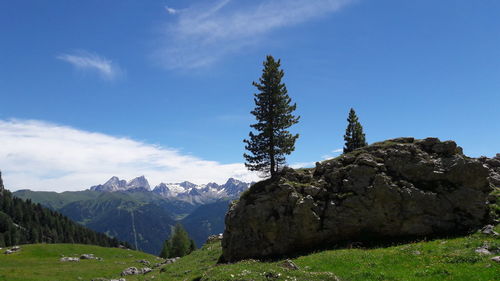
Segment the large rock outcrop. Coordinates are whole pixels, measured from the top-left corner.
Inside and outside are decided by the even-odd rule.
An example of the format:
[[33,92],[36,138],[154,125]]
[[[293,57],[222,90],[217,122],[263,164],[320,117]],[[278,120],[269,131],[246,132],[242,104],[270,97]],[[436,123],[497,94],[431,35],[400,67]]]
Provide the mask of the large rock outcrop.
[[280,178],[257,183],[241,196],[240,200],[232,205],[225,219],[226,226],[222,242],[224,260],[231,262],[243,259],[275,257],[323,247],[330,247],[342,241],[363,241],[443,234],[455,234],[478,228],[489,220],[488,197],[493,187],[489,168],[482,161],[464,156],[461,148],[452,141],[442,142],[435,138],[416,140],[412,138],[399,138],[372,145],[327,161],[316,164],[316,168],[299,170],[285,169]]

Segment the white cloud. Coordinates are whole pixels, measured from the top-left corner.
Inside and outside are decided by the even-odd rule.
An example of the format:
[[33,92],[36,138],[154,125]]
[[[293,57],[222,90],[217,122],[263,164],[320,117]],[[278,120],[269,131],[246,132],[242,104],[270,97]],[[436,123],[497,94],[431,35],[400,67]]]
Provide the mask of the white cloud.
[[[337,157],[335,155],[327,154],[320,157],[324,160],[325,160]],[[342,153],[343,151],[343,149],[341,148],[333,150],[332,149],[331,153],[336,154]]]
[[289,166],[294,169],[305,168],[310,168],[315,167],[315,163],[317,162],[297,162],[299,163],[295,163]]
[[281,28],[295,25],[321,17],[337,11],[354,0],[258,0],[245,2],[228,0],[210,0],[183,10],[172,24],[165,26],[164,41],[158,51],[157,56],[167,68],[174,69],[178,68],[183,69],[202,67],[210,64],[228,54],[259,43],[272,31]]
[[108,80],[112,80],[120,75],[122,71],[119,66],[115,64],[110,60],[96,54],[81,50],[71,53],[66,53],[58,55],[56,58],[69,63],[79,70],[89,71],[93,71],[98,73],[102,78]]
[[177,14],[179,11],[176,9],[166,6],[165,5],[165,9],[167,12],[168,13],[172,15]]
[[177,182],[187,180],[197,183],[217,182],[222,183],[231,177],[247,181],[258,180],[258,175],[248,172],[242,163],[224,164],[186,155],[174,149],[149,144],[122,137],[116,137],[103,134],[79,130],[74,128],[39,121],[27,120],[14,120],[4,121],[0,120],[0,168],[3,172],[4,182],[7,188],[14,190],[28,188],[34,190],[52,190],[56,191],[71,190],[81,190],[97,184],[102,183],[114,175],[127,180],[144,174],[153,186],[161,182]]

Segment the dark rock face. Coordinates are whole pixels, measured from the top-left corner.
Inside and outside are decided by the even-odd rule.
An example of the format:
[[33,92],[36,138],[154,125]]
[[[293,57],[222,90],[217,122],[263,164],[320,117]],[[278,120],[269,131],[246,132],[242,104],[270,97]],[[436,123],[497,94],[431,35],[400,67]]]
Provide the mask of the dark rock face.
[[416,140],[412,138],[400,138],[372,145],[334,159],[318,163],[315,169],[294,171],[286,168],[279,179],[257,183],[242,195],[239,202],[232,205],[225,219],[226,228],[222,240],[223,258],[230,262],[250,258],[262,258],[292,254],[296,252],[334,245],[342,241],[360,241],[380,238],[385,239],[413,236],[427,236],[439,234],[454,234],[479,228],[489,221],[487,199],[493,187],[489,168],[480,161],[464,156],[461,148],[452,141],[442,142],[435,138]]
[[489,179],[491,183],[495,186],[500,187],[500,153],[497,153],[495,157],[491,158],[484,157],[484,156],[479,158],[478,160],[487,166],[490,170],[490,174]]

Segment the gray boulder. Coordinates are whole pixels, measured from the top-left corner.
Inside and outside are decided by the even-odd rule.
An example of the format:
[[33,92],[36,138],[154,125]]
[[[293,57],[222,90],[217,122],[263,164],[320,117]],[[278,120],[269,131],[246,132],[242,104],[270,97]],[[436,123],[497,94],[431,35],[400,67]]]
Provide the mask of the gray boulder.
[[206,244],[215,242],[220,241],[222,240],[223,236],[223,234],[221,233],[217,235],[210,235],[207,239]]
[[142,267],[141,272],[142,274],[146,274],[152,271],[152,269],[147,267],[143,268]]
[[137,260],[137,262],[142,264],[150,266],[148,265],[152,264],[148,261],[143,259],[141,260]]
[[80,257],[81,260],[88,259],[98,259],[93,255],[95,254],[82,254]]
[[482,255],[491,255],[492,253],[490,248],[490,244],[488,243],[483,243],[483,245],[475,249],[475,252]]
[[222,238],[223,258],[229,262],[252,258],[265,258],[293,254],[300,251],[307,251],[323,247],[330,247],[344,241],[373,241],[379,239],[394,239],[410,237],[460,233],[478,229],[490,221],[488,213],[488,196],[495,185],[491,181],[491,169],[482,161],[464,156],[461,148],[452,141],[441,142],[436,138],[417,140],[410,138],[399,138],[371,145],[336,158],[318,163],[314,169],[302,170],[283,169],[280,177],[255,184],[232,205],[225,219],[226,228]]
[[20,251],[22,249],[18,246],[14,246],[9,249],[8,249],[3,253],[6,254],[12,254]]
[[79,262],[80,260],[79,258],[73,257],[64,257],[59,260],[62,262]]
[[299,270],[299,267],[292,261],[288,259],[283,262],[282,262],[280,266],[286,269],[293,270]]
[[492,236],[499,236],[499,234],[495,231],[494,230],[494,226],[492,225],[487,225],[483,227],[480,231],[483,235],[484,234]]
[[121,272],[121,276],[133,275],[146,274],[152,271],[152,269],[147,267],[140,269],[139,269],[135,267],[130,267]]
[[141,272],[138,268],[134,267],[130,267],[128,268],[123,271],[122,270],[121,276],[133,275],[137,275],[141,273]]

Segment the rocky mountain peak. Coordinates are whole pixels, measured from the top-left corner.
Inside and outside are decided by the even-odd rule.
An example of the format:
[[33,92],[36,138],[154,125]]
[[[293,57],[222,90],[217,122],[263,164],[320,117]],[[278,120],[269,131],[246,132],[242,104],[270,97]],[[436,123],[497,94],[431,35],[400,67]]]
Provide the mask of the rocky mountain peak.
[[149,191],[150,190],[150,186],[149,183],[145,177],[146,176],[142,176],[135,178],[126,184],[127,189],[144,189]]
[[168,185],[164,183],[160,183],[159,185],[155,186],[152,192],[164,197],[170,197],[175,196],[171,189]]
[[226,193],[231,196],[235,196],[239,194],[245,190],[249,188],[250,184],[237,180],[233,178],[231,178],[223,185],[223,189],[227,192]]
[[199,196],[201,195],[200,190],[196,189],[197,188],[193,188],[189,190],[188,194],[192,196]]
[[104,184],[108,184],[120,181],[120,180],[117,176],[113,176]]
[[124,180],[120,180],[118,177],[114,176],[113,175],[105,184],[104,182],[103,186],[115,187],[113,188],[121,189],[126,187],[126,181]]
[[186,189],[196,188],[197,186],[197,185],[188,181],[184,181],[184,182],[179,183],[179,187],[180,186]]
[[229,178],[226,182],[225,184],[227,185],[230,184],[238,184],[242,182],[234,178]]
[[124,180],[120,180],[117,176],[113,176],[106,183],[99,185],[93,186],[89,189],[95,191],[101,191],[112,192],[116,191],[125,190],[126,188],[126,181]]
[[164,183],[160,183],[160,184],[156,186],[153,190],[154,191],[167,191],[169,190],[166,184]]
[[211,182],[207,184],[206,184],[205,188],[208,189],[212,188],[213,189],[219,190],[223,188],[223,186],[216,184],[218,183]]
[[93,186],[90,189],[94,191],[111,192],[121,191],[122,192],[152,192],[164,198],[179,200],[191,204],[195,203],[198,204],[210,203],[222,199],[233,198],[237,198],[241,192],[247,189],[251,185],[230,177],[224,185],[218,185],[217,183],[213,183],[198,185],[188,181],[177,183],[161,183],[152,189],[151,191],[149,183],[143,175],[128,182],[121,180],[117,177],[112,177],[104,184]]

